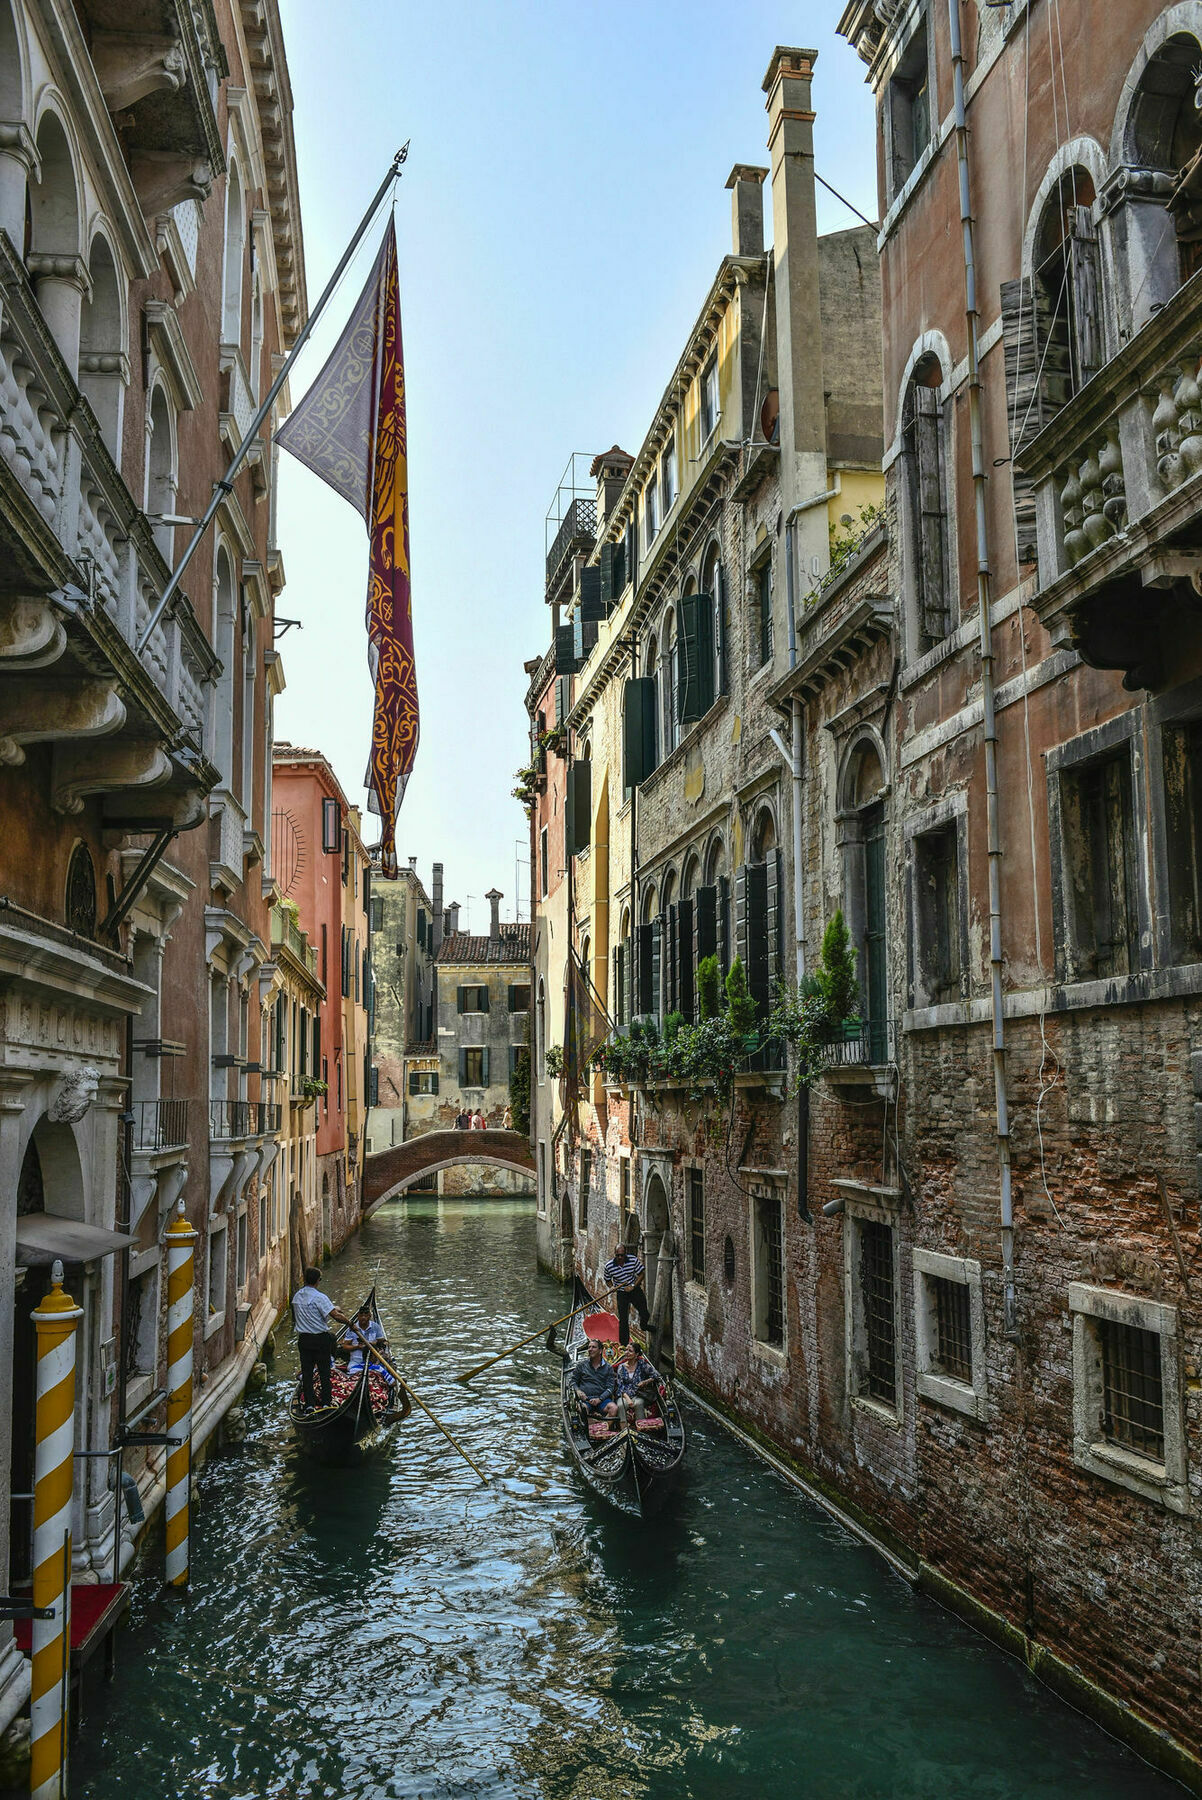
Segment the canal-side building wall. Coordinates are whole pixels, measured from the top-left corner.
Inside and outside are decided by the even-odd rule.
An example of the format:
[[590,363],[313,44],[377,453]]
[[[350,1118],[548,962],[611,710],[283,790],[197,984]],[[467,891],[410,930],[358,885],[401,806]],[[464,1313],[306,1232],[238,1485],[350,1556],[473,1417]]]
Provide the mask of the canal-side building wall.
[[[11,453],[0,464],[0,735],[7,870],[3,926],[4,1225],[0,1226],[0,1279],[17,1298],[0,1310],[0,1363],[11,1375],[0,1427],[0,1481],[15,1498],[0,1518],[0,1555],[10,1590],[27,1577],[32,1452],[33,1308],[45,1287],[60,1220],[76,1226],[66,1284],[81,1306],[76,1448],[106,1451],[124,1420],[155,1429],[165,1361],[161,1232],[180,1202],[198,1233],[197,1438],[214,1429],[273,1318],[268,1254],[255,1241],[256,1202],[278,1138],[273,1109],[240,1048],[259,1036],[268,953],[269,708],[280,681],[271,614],[284,577],[277,543],[269,420],[192,564],[170,615],[149,626],[157,599],[276,365],[305,320],[305,289],[287,71],[276,4],[179,9],[169,34],[112,31],[108,12],[84,3],[67,31],[36,6],[3,0],[0,9],[0,432]],[[73,1536],[76,1580],[95,1581],[130,1554],[101,1457],[76,1460]],[[0,1727],[20,1708],[28,1680],[8,1623],[0,1624]],[[128,1462],[149,1499],[161,1491],[162,1453],[133,1452]]]
[[437,1095],[437,1049],[434,1034],[434,992],[433,961],[436,948],[434,905],[416,870],[416,857],[411,857],[394,882],[381,880],[373,864],[372,919],[374,1010],[368,1153],[386,1149],[406,1140],[411,1114],[415,1124],[429,1118],[429,1104]]
[[525,784],[530,830],[531,959],[530,963],[531,1007],[527,1028],[530,1080],[530,1142],[535,1159],[537,1206],[536,1243],[539,1261],[559,1275],[570,1276],[573,1264],[574,1211],[561,1174],[563,1109],[560,1081],[547,1068],[547,1049],[563,1045],[565,956],[568,939],[568,895],[564,835],[567,771],[563,722],[570,707],[571,676],[556,674],[554,649],[526,664],[529,681],[526,699],[530,736],[530,757]]
[[[438,1071],[437,1089],[427,1130],[454,1129],[458,1115],[482,1113],[487,1127],[501,1128],[510,1105],[510,1081],[518,1059],[527,1057],[530,1003],[530,924],[500,921],[500,891],[490,890],[491,923],[487,936],[458,931],[445,932],[436,958]],[[439,1193],[525,1194],[531,1190],[527,1176],[513,1170],[470,1163],[471,1131],[466,1131],[464,1153],[466,1166],[440,1170],[437,1177]],[[409,1135],[418,1135],[418,1121]]]

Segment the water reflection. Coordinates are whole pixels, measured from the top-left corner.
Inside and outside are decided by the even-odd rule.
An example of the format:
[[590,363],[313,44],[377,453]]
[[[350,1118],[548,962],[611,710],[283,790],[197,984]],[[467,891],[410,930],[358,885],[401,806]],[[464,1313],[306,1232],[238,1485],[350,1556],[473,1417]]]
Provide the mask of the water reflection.
[[183,1605],[162,1599],[152,1578],[139,1593],[107,1712],[88,1722],[77,1747],[73,1793],[91,1800],[217,1800],[445,1800],[468,1795],[520,1800],[726,1800],[946,1800],[1086,1795],[1092,1800],[1163,1800],[1179,1791],[1054,1700],[1016,1664],[909,1587],[700,1414],[690,1414],[692,1472],[677,1512],[641,1530],[577,1484],[558,1440],[556,1367],[536,1343],[465,1389],[454,1374],[563,1310],[563,1288],[533,1268],[533,1219],[527,1203],[424,1200],[384,1209],[329,1272],[328,1291],[345,1304],[376,1282],[393,1345],[421,1393],[495,1479],[486,1490],[418,1412],[383,1457],[351,1472],[317,1470],[295,1451],[282,1417],[294,1363],[289,1345],[268,1391],[249,1402],[246,1444],[209,1464],[201,1481],[193,1591]]

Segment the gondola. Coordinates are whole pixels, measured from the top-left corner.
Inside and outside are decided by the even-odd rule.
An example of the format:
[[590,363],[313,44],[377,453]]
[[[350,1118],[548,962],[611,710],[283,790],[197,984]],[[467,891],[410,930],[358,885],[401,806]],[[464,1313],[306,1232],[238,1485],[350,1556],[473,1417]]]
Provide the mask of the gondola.
[[[301,1384],[298,1377],[290,1402],[289,1415],[298,1443],[310,1456],[323,1463],[339,1465],[354,1464],[383,1443],[412,1410],[410,1396],[401,1382],[391,1387],[379,1372],[365,1368],[360,1375],[348,1375],[345,1365],[336,1358],[331,1377],[333,1408],[315,1413],[303,1409]],[[375,1321],[380,1321],[374,1287],[364,1303]],[[355,1340],[348,1327],[344,1327],[337,1339],[340,1348],[350,1348]]]
[[[686,1443],[684,1424],[669,1383],[648,1399],[646,1420],[635,1426],[606,1425],[585,1419],[577,1403],[571,1375],[578,1361],[587,1356],[586,1318],[599,1310],[588,1289],[576,1278],[574,1305],[579,1309],[569,1323],[563,1354],[561,1401],[564,1439],[582,1475],[594,1490],[620,1510],[635,1517],[648,1518],[659,1511],[677,1488],[683,1471]],[[607,1356],[617,1354],[616,1342],[605,1345]]]

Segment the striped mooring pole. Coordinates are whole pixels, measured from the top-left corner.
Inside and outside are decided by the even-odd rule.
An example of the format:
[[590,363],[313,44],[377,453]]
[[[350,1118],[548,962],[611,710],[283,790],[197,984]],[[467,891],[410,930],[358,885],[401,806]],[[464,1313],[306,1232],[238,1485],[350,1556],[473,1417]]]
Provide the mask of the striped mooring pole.
[[32,1620],[31,1717],[31,1793],[34,1800],[58,1800],[65,1793],[69,1681],[71,1538],[74,1474],[74,1415],[77,1324],[84,1312],[63,1290],[63,1263],[53,1262],[51,1290],[32,1314],[37,1340],[33,1606],[51,1616]]
[[189,1570],[189,1528],[193,1379],[194,1286],[194,1248],[198,1235],[185,1218],[181,1201],[180,1212],[166,1232],[168,1257],[167,1378],[167,1434],[180,1440],[167,1450],[165,1515],[167,1584],[181,1589],[187,1586]]

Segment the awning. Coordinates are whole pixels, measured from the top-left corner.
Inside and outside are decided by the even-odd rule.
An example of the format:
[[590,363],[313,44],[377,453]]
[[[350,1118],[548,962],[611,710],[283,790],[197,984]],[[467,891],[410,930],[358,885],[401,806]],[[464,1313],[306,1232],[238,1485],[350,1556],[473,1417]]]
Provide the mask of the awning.
[[85,1263],[114,1254],[136,1244],[137,1240],[129,1235],[48,1213],[18,1215],[16,1222],[16,1263],[22,1267],[47,1266],[59,1259],[66,1263]]

